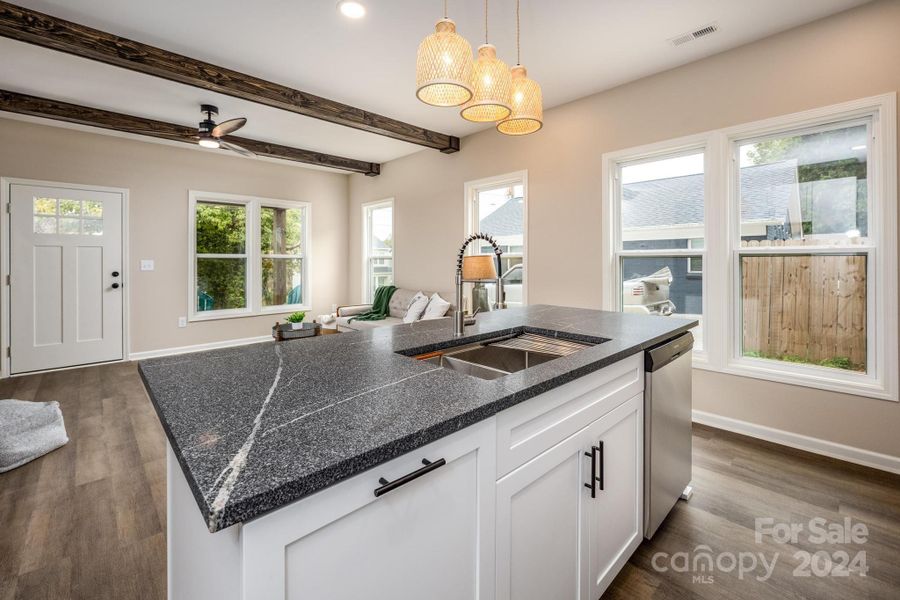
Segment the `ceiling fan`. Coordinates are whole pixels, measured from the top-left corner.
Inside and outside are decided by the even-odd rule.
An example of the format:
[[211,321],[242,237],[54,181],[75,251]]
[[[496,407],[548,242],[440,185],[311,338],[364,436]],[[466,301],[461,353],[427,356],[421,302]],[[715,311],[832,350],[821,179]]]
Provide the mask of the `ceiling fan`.
[[217,125],[213,118],[218,115],[218,109],[215,105],[202,104],[201,111],[207,117],[199,123],[198,131],[199,145],[206,148],[222,148],[233,151],[247,157],[255,157],[254,153],[238,145],[226,141],[222,139],[243,127],[247,123],[247,118],[238,118],[227,120]]

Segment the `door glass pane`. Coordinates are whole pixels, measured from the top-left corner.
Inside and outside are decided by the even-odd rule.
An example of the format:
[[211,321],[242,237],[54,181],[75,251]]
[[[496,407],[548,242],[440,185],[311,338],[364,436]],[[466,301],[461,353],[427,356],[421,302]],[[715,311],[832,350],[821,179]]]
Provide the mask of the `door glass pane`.
[[805,244],[851,245],[865,240],[868,235],[868,128],[864,123],[850,126],[839,126],[825,131],[774,138],[740,145],[741,240],[743,246],[752,246],[754,242]]
[[246,308],[246,260],[242,258],[197,258],[197,312],[216,310]]
[[77,218],[69,218],[61,217],[59,220],[59,234],[72,234],[76,235],[80,234],[80,224],[81,220]]
[[83,234],[88,235],[102,235],[103,231],[103,223],[102,219],[83,219],[82,222]]
[[103,207],[102,201],[85,200],[82,204],[82,209],[84,217],[90,217],[97,218],[102,217]]
[[43,234],[57,234],[57,221],[55,217],[44,217],[36,216],[33,217],[34,223],[34,233]]
[[867,255],[804,255],[742,256],[741,264],[742,350],[744,356],[848,370],[866,372],[867,359]]
[[[702,348],[703,335],[702,331],[703,289],[702,273],[688,273],[688,260],[683,257],[629,257],[621,259],[621,279],[624,285],[621,294],[623,312],[637,314],[665,316],[678,316],[699,319],[700,325],[692,331],[695,339],[695,347]],[[702,261],[693,265],[702,271]]]
[[627,165],[621,167],[621,235],[623,249],[664,249],[687,248],[689,240],[697,240],[702,243],[704,236],[704,196],[705,192],[704,152]]
[[79,200],[61,199],[59,201],[59,214],[61,215],[79,217],[81,216],[81,203]]
[[294,304],[301,304],[303,300],[302,279],[302,259],[274,258],[262,258],[262,300],[263,306],[276,306]]
[[246,231],[246,209],[245,205],[221,204],[206,202],[197,202],[196,207],[196,239],[197,243],[196,252],[200,254],[241,254],[245,253]]
[[57,203],[56,199],[50,198],[33,198],[33,211],[35,215],[57,215]]
[[260,211],[261,225],[260,245],[262,254],[302,254],[303,209],[271,207],[261,207]]
[[[506,301],[509,306],[520,306],[523,302],[523,289],[525,276],[523,263],[524,249],[524,209],[524,186],[520,184],[479,190],[475,204],[477,223],[477,231],[492,236],[503,251],[500,275],[504,275],[504,288]],[[496,292],[494,284],[477,284],[471,294],[471,309],[480,308],[486,311],[486,305],[493,304]],[[476,241],[478,254],[494,254],[491,244],[483,241]]]

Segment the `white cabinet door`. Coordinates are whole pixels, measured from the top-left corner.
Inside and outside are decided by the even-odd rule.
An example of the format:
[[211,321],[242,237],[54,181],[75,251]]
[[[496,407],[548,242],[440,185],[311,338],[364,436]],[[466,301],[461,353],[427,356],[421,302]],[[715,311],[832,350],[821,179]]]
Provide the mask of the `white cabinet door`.
[[588,442],[592,447],[602,448],[602,453],[597,450],[597,476],[603,480],[597,482],[596,497],[585,503],[586,513],[582,520],[587,541],[587,554],[583,556],[586,593],[585,600],[598,600],[642,540],[643,477],[642,473],[643,397],[639,394],[598,421],[597,432],[591,432]]
[[[491,598],[493,590],[493,521],[491,517],[495,472],[492,419],[391,461],[243,527],[244,599],[285,598],[292,600],[358,600],[362,598],[388,598],[398,600]],[[423,467],[422,458],[434,462],[442,459],[447,463],[377,498],[373,493],[382,477],[391,482]]]
[[[608,575],[615,574],[640,541],[639,527],[641,506],[640,452],[642,395],[638,395],[497,481],[496,544],[497,600],[597,600],[608,582]],[[599,452],[591,456],[593,446],[603,441],[603,491],[597,486],[594,498],[590,487],[592,462],[596,469],[594,476],[599,478],[601,469]]]

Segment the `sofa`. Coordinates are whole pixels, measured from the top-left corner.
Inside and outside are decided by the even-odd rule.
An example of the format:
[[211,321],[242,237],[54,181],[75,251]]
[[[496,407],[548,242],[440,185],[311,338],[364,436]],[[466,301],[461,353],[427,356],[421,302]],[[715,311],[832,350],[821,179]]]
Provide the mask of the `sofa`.
[[[402,324],[410,303],[419,290],[398,287],[391,297],[389,304],[389,316],[382,320],[370,321],[351,320],[353,316],[366,312],[372,308],[372,304],[361,304],[338,307],[336,315],[336,326],[338,331],[345,332],[355,331]],[[453,296],[445,292],[437,292],[444,299],[452,304],[444,319],[447,319],[455,313],[455,307],[453,303]],[[422,290],[423,294],[430,298],[433,293]]]

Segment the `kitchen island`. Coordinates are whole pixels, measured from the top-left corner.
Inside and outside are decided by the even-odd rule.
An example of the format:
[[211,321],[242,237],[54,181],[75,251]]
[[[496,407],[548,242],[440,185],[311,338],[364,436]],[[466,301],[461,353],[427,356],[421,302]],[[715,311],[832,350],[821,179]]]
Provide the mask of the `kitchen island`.
[[[641,540],[642,351],[694,327],[695,321],[541,305],[482,314],[462,337],[454,337],[449,320],[430,321],[295,342],[262,344],[142,361],[140,371],[169,440],[169,598],[590,598],[602,591]],[[468,376],[416,356],[430,356],[458,346],[527,332],[591,344],[579,351],[491,380]]]

